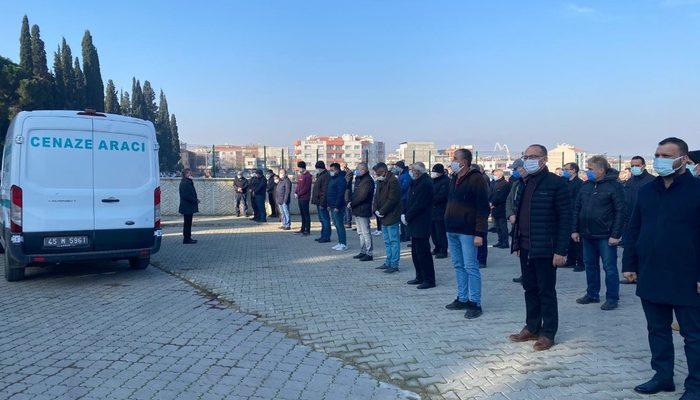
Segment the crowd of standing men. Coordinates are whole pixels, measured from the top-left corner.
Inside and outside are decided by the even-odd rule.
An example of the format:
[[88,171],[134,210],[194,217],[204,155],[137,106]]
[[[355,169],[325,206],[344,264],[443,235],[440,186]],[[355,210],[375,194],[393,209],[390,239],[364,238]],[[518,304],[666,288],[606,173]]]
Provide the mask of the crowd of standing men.
[[[684,341],[689,371],[682,400],[700,400],[700,179],[700,151],[690,152],[684,140],[669,137],[658,144],[653,165],[658,176],[651,175],[642,156],[632,158],[629,179],[620,183],[619,174],[602,155],[586,160],[585,181],[580,178],[580,166],[570,162],[554,173],[547,170],[547,148],[538,144],[531,145],[511,166],[512,174],[507,180],[502,170],[493,170],[491,179],[472,160],[472,153],[466,149],[457,150],[449,167],[436,163],[429,172],[421,161],[407,166],[401,160],[391,167],[381,162],[371,167],[362,162],[353,170],[334,162],[327,167],[322,160],[315,163],[315,178],[307,169],[305,161],[299,161],[295,191],[286,172],[256,171],[249,181],[239,174],[234,183],[236,212],[247,214],[247,191],[252,191],[253,221],[266,222],[266,196],[274,217],[279,215],[282,230],[291,230],[289,207],[292,196],[297,200],[301,216],[299,235],[310,236],[310,205],[315,205],[321,227],[319,243],[330,243],[334,224],[337,238],[336,251],[348,250],[346,231],[354,220],[361,247],[354,258],[363,262],[375,259],[370,220],[375,218],[386,248],[384,263],[376,268],[389,275],[399,270],[401,240],[409,242],[416,277],[406,283],[425,290],[436,286],[433,258],[450,258],[456,273],[456,299],[445,307],[450,310],[463,310],[468,320],[481,316],[481,268],[486,267],[488,222],[490,216],[499,239],[494,248],[508,248],[520,259],[521,275],[513,280],[522,284],[525,296],[525,327],[508,338],[514,342],[534,341],[534,351],[551,349],[558,329],[557,268],[567,267],[586,272],[587,290],[576,302],[582,305],[600,303],[600,261],[605,275],[605,300],[600,309],[608,311],[618,307],[620,283],[635,284],[646,316],[654,377],[634,390],[646,394],[675,390],[673,379],[673,344],[671,327],[674,312]],[[191,236],[191,221],[198,202],[189,170],[185,171],[180,188],[181,199],[180,212],[185,216],[184,243],[196,243]],[[621,245],[624,280],[620,280],[616,259]]]

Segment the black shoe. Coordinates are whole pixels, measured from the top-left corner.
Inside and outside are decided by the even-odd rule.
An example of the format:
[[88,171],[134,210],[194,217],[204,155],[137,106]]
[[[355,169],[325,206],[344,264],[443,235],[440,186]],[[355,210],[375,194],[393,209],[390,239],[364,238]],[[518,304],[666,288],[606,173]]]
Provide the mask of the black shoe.
[[522,276],[515,278],[514,278],[511,280],[515,283],[522,283]]
[[258,219],[254,217],[253,218],[249,218],[250,221],[255,221]]
[[435,258],[438,259],[443,259],[447,258],[447,253],[439,253],[435,255]]
[[302,236],[310,236],[310,232],[304,232],[303,231]]
[[430,283],[425,282],[423,283],[422,283],[415,288],[420,289],[428,289],[436,287],[436,286],[433,282],[432,284]]
[[685,391],[681,398],[678,400],[700,400],[700,393],[694,392]]
[[366,255],[358,260],[362,262],[373,261],[373,256],[364,254]]
[[596,299],[589,297],[587,294],[582,297],[577,299],[576,302],[576,303],[584,305],[587,304],[598,303],[601,301],[598,299]]
[[406,283],[410,285],[419,285],[423,283],[422,281],[415,279],[413,279],[406,282]]
[[660,392],[675,392],[675,386],[674,382],[661,382],[653,378],[646,382],[635,387],[634,390],[635,392],[643,394],[656,394]]
[[601,305],[601,310],[607,311],[616,309],[618,306],[618,302],[614,301],[605,301],[604,304]]
[[446,309],[451,310],[463,310],[467,308],[469,304],[469,302],[463,302],[456,298],[453,302],[445,306]]
[[284,227],[283,226],[282,230],[288,231],[292,229],[289,227]]
[[314,239],[316,242],[318,242],[322,239],[321,238],[318,238]]
[[197,240],[191,239],[184,239],[183,242],[183,244],[196,244],[197,242]]
[[318,243],[328,243],[332,241],[330,239],[322,238],[324,239],[320,239],[319,238]]
[[467,309],[466,308],[465,317],[467,319],[473,319],[477,318],[483,314],[483,312],[481,306],[477,305],[474,303],[470,302]]
[[487,264],[483,263],[480,263],[479,266],[480,270],[481,269],[487,268]]
[[389,274],[391,274],[399,271],[399,269],[397,268],[388,268],[383,271],[383,272]]
[[300,229],[300,230],[293,232],[296,234],[303,234],[306,232],[304,231]]
[[388,269],[391,268],[384,264],[380,265],[382,266],[376,267],[375,268],[375,269],[382,270]]
[[360,253],[358,254],[354,256],[353,255],[353,259],[360,259],[366,255],[364,253]]

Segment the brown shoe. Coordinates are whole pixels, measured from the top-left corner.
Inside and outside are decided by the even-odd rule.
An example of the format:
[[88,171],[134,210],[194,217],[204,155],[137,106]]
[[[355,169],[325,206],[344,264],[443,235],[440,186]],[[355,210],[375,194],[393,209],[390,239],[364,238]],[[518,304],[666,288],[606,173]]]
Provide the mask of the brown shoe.
[[550,339],[544,336],[540,336],[537,340],[533,346],[534,351],[544,351],[550,349],[554,344],[553,340]]
[[538,339],[538,336],[530,332],[527,328],[528,327],[524,327],[521,331],[521,332],[517,334],[513,334],[509,336],[509,340],[513,342],[524,342]]

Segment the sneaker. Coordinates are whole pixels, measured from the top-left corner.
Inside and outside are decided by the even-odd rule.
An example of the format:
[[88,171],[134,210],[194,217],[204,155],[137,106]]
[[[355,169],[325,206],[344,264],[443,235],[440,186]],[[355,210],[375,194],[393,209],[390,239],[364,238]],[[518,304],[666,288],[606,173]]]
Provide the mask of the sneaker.
[[446,309],[451,310],[462,310],[467,308],[469,304],[469,302],[463,302],[456,298],[453,302],[445,306]]
[[587,294],[582,297],[577,299],[576,302],[576,303],[584,305],[587,304],[598,303],[601,301],[598,299],[596,299],[589,297]]
[[465,316],[466,319],[473,319],[477,318],[483,314],[483,312],[481,306],[476,304],[472,302],[469,302],[468,308],[466,309]]
[[332,247],[333,250],[338,250],[340,245],[342,244],[339,243]]
[[372,232],[372,235],[376,236],[380,236],[382,235],[382,231],[378,230],[374,230],[376,231]]
[[618,302],[614,301],[607,300],[600,306],[601,310],[607,311],[616,309],[618,306]]
[[343,251],[347,250],[347,246],[343,244],[340,244],[333,248],[338,251]]
[[384,270],[390,268],[390,267],[385,264],[380,265],[382,266],[376,267],[375,268],[375,269],[382,270]]

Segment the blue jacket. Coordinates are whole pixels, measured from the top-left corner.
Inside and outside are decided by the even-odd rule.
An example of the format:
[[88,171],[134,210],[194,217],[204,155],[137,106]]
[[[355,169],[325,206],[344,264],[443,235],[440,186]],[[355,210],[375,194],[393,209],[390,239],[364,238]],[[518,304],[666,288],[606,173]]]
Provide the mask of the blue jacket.
[[338,174],[330,178],[330,180],[326,194],[327,206],[333,209],[337,208],[338,209],[344,210],[346,206],[345,199],[346,182],[345,177],[345,172],[341,170]]
[[406,167],[398,177],[399,182],[401,190],[401,197],[404,208],[407,204],[410,188],[412,180],[409,173],[409,169]]
[[626,246],[623,258],[623,272],[636,272],[638,276],[637,295],[643,299],[662,304],[700,307],[700,295],[697,291],[697,282],[700,282],[700,181],[693,177],[687,172],[675,178],[667,190],[662,177],[658,177],[652,182],[640,188],[625,238]]

